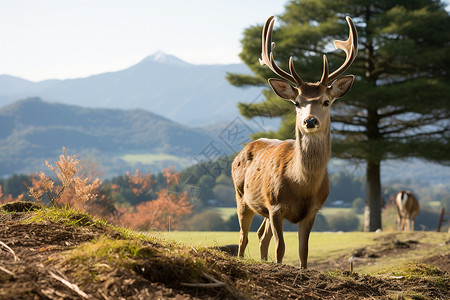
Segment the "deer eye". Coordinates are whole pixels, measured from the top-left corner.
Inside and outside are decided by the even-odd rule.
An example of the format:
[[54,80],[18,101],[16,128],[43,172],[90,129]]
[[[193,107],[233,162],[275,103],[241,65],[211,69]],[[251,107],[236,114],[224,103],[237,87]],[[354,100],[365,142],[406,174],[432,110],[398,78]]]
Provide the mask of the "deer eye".
[[323,106],[328,107],[330,103],[330,101],[326,100],[323,104]]

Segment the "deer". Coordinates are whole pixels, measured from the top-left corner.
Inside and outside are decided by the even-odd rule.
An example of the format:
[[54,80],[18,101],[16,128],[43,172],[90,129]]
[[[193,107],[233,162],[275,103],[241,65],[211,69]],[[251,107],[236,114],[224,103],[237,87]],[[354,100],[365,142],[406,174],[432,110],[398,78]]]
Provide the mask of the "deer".
[[397,206],[397,225],[399,231],[414,231],[414,223],[420,209],[419,207],[419,203],[416,197],[412,193],[411,191],[407,190],[401,190],[396,196],[395,202]]
[[354,75],[347,75],[339,78],[351,65],[357,54],[358,39],[356,28],[350,17],[345,17],[349,27],[349,36],[346,41],[334,40],[335,47],[345,51],[346,59],[340,67],[330,74],[326,55],[323,55],[323,72],[320,81],[315,83],[304,82],[295,70],[292,55],[289,60],[289,73],[281,69],[275,62],[273,54],[275,44],[272,40],[272,33],[275,19],[271,15],[264,24],[262,35],[262,52],[259,61],[262,66],[266,66],[282,79],[268,78],[268,83],[276,94],[282,99],[292,102],[296,112],[295,139],[284,140],[260,138],[247,144],[236,156],[232,164],[232,176],[236,194],[237,211],[240,227],[238,256],[243,257],[248,241],[248,234],[253,218],[256,213],[265,217],[257,232],[259,239],[261,260],[267,261],[269,244],[273,235],[275,243],[275,261],[281,264],[286,250],[283,235],[283,225],[284,219],[298,225],[299,253],[301,269],[307,269],[308,244],[310,233],[317,213],[321,208],[329,195],[329,180],[327,170],[327,165],[331,155],[330,107],[333,101],[345,95],[350,89],[354,81]]

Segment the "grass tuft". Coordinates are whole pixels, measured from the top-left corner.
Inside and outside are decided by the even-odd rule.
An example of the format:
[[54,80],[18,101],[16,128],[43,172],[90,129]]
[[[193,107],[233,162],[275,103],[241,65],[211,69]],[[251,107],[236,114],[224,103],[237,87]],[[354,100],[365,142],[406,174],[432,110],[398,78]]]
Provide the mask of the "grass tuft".
[[394,276],[403,276],[407,279],[428,278],[434,278],[436,277],[443,278],[444,272],[433,266],[425,264],[418,262],[409,262],[390,270],[390,273]]
[[89,214],[80,212],[68,206],[62,208],[50,207],[43,207],[40,209],[33,212],[30,218],[26,220],[26,223],[31,223],[50,222],[59,223],[70,226],[80,227],[84,227],[95,226],[100,228],[107,225],[107,222],[100,219],[96,220]]

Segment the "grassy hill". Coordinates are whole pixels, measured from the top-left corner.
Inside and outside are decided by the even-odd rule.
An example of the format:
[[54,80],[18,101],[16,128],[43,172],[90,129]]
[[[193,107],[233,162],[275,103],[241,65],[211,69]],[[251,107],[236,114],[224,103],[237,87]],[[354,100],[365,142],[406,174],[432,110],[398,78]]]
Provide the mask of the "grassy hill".
[[145,110],[128,110],[85,108],[77,106],[45,102],[39,98],[29,98],[24,100],[17,101],[0,109],[0,171],[2,176],[14,173],[27,173],[40,170],[44,160],[54,160],[64,146],[72,153],[85,157],[93,156],[106,166],[122,169],[134,164],[122,159],[126,155],[143,155],[163,153],[172,157],[162,156],[159,161],[172,161],[172,165],[179,163],[179,159],[196,155],[214,138],[200,129],[190,128]]
[[[320,254],[321,267],[302,270],[295,266],[232,257],[208,245],[190,241],[177,241],[174,233],[170,233],[170,239],[157,232],[144,234],[113,226],[90,216],[68,209],[41,208],[31,211],[29,207],[11,205],[0,207],[0,238],[2,250],[0,254],[0,298],[5,299],[150,299],[154,298],[179,299],[370,299],[448,299],[450,278],[449,248],[447,235],[425,232],[410,234],[399,233],[393,234],[356,233],[359,236],[332,234],[319,241],[312,235],[311,256]],[[357,264],[378,264],[378,270],[350,272],[348,264],[332,264],[337,259],[352,253],[358,257]],[[222,241],[218,239],[212,246],[219,245]]]

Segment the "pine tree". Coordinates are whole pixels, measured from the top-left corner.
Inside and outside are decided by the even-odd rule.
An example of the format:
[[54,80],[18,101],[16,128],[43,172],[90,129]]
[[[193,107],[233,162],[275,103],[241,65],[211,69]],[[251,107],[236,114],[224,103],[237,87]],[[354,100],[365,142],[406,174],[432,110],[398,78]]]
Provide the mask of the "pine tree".
[[[334,51],[331,41],[345,39],[348,32],[345,15],[351,16],[357,28],[359,37],[359,54],[347,73],[356,75],[356,80],[350,92],[344,99],[336,101],[332,110],[333,157],[366,162],[366,190],[365,231],[373,231],[381,227],[381,200],[380,165],[383,160],[414,157],[449,164],[450,154],[450,86],[450,17],[443,1],[431,0],[385,0],[381,1],[355,0],[295,0],[288,3],[283,14],[278,17],[273,39],[277,44],[274,53],[279,65],[286,70],[289,57],[293,56],[297,72],[307,81],[319,81],[322,70],[322,54],[326,54],[330,62],[330,71],[335,70],[345,59],[344,51]],[[294,138],[295,115],[290,105],[284,103],[270,89],[264,89],[264,103],[239,104],[240,113],[247,118],[260,116],[281,117],[282,123],[278,132],[258,133],[253,138],[262,136],[283,139]],[[240,57],[254,71],[254,76],[235,74],[228,74],[229,83],[238,86],[255,85],[266,86],[267,79],[276,76],[258,62],[261,50],[261,26],[253,26],[245,30]]]

